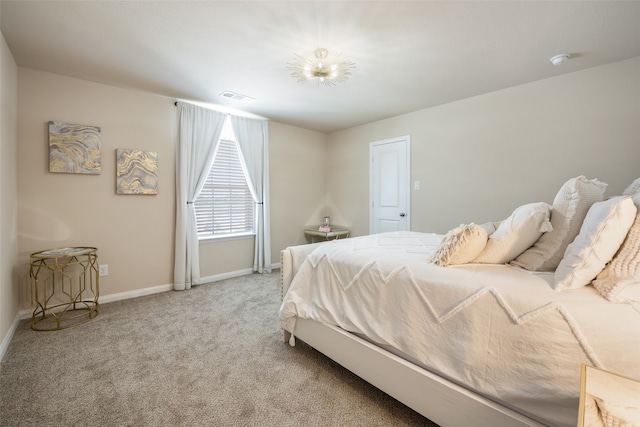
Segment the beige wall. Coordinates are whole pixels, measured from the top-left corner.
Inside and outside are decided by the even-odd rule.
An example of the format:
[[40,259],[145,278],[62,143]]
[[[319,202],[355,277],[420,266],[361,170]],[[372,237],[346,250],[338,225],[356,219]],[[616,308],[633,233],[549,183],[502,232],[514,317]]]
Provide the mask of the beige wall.
[[9,331],[15,326],[19,309],[19,296],[16,267],[18,258],[17,225],[17,136],[17,90],[18,72],[16,64],[2,35],[0,41],[0,213],[0,360],[8,343],[7,339]]
[[270,123],[270,165],[271,195],[272,249],[279,251],[287,246],[305,243],[303,230],[304,226],[319,225],[326,214],[325,206],[327,154],[325,134],[276,123]]
[[[101,279],[101,296],[172,283],[175,197],[174,156],[175,109],[172,99],[107,86],[27,69],[19,68],[18,153],[18,177],[19,245],[21,261],[27,265],[30,253],[49,248],[72,246],[94,246],[98,248],[99,263],[109,265],[109,275]],[[49,173],[48,168],[48,124],[50,120],[101,127],[102,173],[98,175]],[[154,196],[116,195],[115,188],[116,148],[139,149],[158,152],[159,194]],[[20,277],[27,281],[26,267]]]
[[[47,248],[80,245],[96,246],[99,250],[99,264],[109,264],[109,276],[101,279],[101,296],[172,284],[175,210],[175,185],[174,148],[176,113],[173,99],[94,83],[23,68],[19,68],[19,105],[18,120],[19,142],[18,160],[19,244],[21,264],[21,286],[24,291],[28,288],[27,262],[30,253]],[[279,252],[283,247],[303,242],[303,229],[308,222],[320,222],[320,206],[324,206],[326,141],[325,134],[269,122],[272,241],[272,263],[279,263]],[[102,127],[102,173],[98,175],[61,174],[48,172],[48,120],[54,120]],[[116,148],[134,148],[158,152],[159,167],[159,194],[154,196],[124,196],[115,194],[115,152]],[[253,262],[253,238],[201,243],[200,261],[202,278],[251,269]],[[28,304],[28,295],[23,291],[23,305]]]
[[443,232],[461,223],[503,220],[520,204],[537,201],[551,202],[562,183],[579,174],[609,183],[608,195],[618,194],[640,174],[638,163],[640,156],[640,57],[631,60],[547,79],[337,132],[328,136],[327,197],[330,208],[351,226],[355,235],[369,234],[369,175],[368,164],[369,142],[411,134],[411,178],[421,182],[421,190],[411,190],[411,230]]

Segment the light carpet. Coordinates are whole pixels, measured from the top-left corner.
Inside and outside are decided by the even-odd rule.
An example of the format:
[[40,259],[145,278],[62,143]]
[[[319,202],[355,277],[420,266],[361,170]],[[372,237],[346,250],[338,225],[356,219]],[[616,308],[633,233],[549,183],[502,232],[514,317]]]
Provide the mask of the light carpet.
[[14,427],[31,426],[347,426],[437,426],[306,345],[289,346],[280,341],[279,306],[279,274],[275,272],[267,275],[254,274],[195,287],[188,291],[164,293],[100,305],[100,315],[88,323],[63,331],[37,332],[30,329],[30,319],[21,322],[0,366],[0,426]]

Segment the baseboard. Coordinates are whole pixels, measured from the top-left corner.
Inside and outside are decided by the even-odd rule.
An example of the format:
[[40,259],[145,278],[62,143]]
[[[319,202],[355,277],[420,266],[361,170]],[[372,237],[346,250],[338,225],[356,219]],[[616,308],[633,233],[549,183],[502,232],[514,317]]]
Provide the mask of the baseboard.
[[106,295],[100,295],[99,299],[99,303],[103,304],[117,301],[155,294],[173,290],[173,284],[165,284],[136,290]]
[[0,362],[2,361],[10,343],[19,324],[22,319],[21,312],[18,312],[12,323],[11,327],[10,327],[0,345]]
[[[239,270],[232,272],[224,273],[200,278],[197,284],[202,284],[214,282],[222,280],[241,276],[251,274],[253,274],[253,268],[246,268],[248,269]],[[281,265],[280,263],[271,264],[271,269],[274,270],[279,269]]]
[[239,270],[210,276],[202,277],[198,280],[197,284],[204,284],[214,282],[231,278],[238,277],[254,273],[251,267],[247,269]]
[[[110,295],[100,296],[100,303],[102,304],[121,300],[134,298],[173,290],[173,284],[165,284],[133,291],[129,291]],[[239,270],[200,278],[197,283],[199,285],[242,276],[254,273],[253,272],[252,268]],[[279,264],[271,266],[275,269],[279,268]]]

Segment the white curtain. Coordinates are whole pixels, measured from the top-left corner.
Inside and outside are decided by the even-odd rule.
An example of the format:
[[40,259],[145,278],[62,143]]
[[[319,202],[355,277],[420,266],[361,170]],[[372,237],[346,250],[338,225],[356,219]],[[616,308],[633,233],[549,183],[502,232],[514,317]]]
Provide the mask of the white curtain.
[[230,116],[231,124],[238,143],[243,164],[247,173],[250,188],[256,205],[254,227],[256,233],[255,242],[253,270],[260,273],[271,273],[270,232],[269,203],[268,134],[267,121],[234,116]]
[[177,101],[178,117],[178,141],[176,155],[176,226],[175,245],[174,290],[190,289],[193,284],[197,284],[200,277],[199,260],[199,244],[197,233],[195,209],[193,204],[201,190],[211,167],[227,115],[216,111]]

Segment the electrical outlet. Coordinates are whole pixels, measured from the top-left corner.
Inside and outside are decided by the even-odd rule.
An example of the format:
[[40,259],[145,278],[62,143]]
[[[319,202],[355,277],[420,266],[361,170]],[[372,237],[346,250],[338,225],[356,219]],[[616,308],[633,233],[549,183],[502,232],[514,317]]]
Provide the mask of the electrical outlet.
[[99,276],[103,277],[104,276],[108,276],[108,265],[104,264],[105,265],[99,265]]

